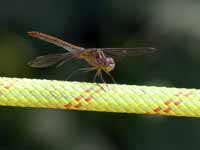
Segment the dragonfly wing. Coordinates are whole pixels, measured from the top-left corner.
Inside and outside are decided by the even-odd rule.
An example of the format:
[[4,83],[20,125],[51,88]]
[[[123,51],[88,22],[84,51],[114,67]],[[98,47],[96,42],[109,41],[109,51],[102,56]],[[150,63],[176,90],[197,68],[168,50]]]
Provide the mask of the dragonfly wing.
[[157,53],[158,51],[157,49],[150,47],[140,47],[138,48],[101,48],[101,50],[107,54],[118,56],[137,56],[151,54]]
[[65,59],[67,60],[72,58],[74,56],[70,53],[64,53],[60,54],[50,54],[42,56],[39,56],[37,57],[33,60],[29,62],[28,63],[29,66],[37,68],[43,68],[48,67],[50,66],[58,63],[65,60]]
[[81,47],[79,47],[64,41],[56,37],[43,33],[34,31],[29,31],[31,32],[27,32],[29,36],[30,36],[43,40],[58,46],[63,48],[68,51],[81,50],[85,49]]

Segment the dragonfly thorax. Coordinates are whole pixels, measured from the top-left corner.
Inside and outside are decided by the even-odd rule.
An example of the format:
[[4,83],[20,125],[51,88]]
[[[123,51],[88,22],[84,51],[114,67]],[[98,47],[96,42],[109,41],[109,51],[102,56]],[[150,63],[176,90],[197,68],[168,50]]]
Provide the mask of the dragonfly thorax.
[[112,57],[107,57],[101,49],[94,49],[96,50],[90,49],[86,49],[85,52],[81,53],[79,57],[83,59],[89,63],[89,64],[97,69],[101,69],[106,72],[109,72],[113,70],[115,66],[115,63]]

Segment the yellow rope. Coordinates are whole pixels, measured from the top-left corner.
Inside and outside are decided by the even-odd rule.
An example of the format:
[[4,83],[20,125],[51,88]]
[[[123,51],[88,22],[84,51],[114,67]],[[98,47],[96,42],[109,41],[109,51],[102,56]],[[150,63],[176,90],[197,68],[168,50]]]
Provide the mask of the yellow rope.
[[4,78],[0,78],[0,105],[5,106],[35,107],[36,108],[52,108],[67,109],[80,110],[95,111],[116,112],[127,113],[150,114],[172,115],[175,116],[185,116],[200,117],[200,90],[194,89],[180,89],[176,88],[156,87],[139,86],[129,85],[102,84],[73,82],[61,81],[56,81],[29,79],[8,78],[2,77]]

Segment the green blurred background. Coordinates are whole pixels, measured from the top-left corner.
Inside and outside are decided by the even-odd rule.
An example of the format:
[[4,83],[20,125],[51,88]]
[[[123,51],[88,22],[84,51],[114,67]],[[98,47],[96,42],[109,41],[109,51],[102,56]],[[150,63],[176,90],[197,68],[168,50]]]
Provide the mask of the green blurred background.
[[[84,0],[14,0],[0,0],[0,76],[10,77],[48,79],[65,80],[70,73],[75,70],[84,66],[82,61],[72,61],[59,68],[52,67],[45,69],[36,69],[27,67],[27,62],[37,56],[52,53],[64,52],[66,51],[53,45],[27,36],[25,32],[34,30],[54,35],[74,44],[85,47],[126,47],[149,46],[155,47],[160,50],[160,54],[155,56],[133,57],[127,57],[118,63],[116,68],[112,73],[119,84],[125,84],[148,85],[187,88],[200,88],[200,72],[199,68],[200,62],[200,1],[194,0],[156,0],[152,1],[140,0]],[[67,149],[74,150],[78,149],[97,150],[128,150],[137,149],[141,150],[152,149],[180,149],[184,150],[200,148],[200,119],[196,118],[152,116],[139,115],[72,111],[40,109],[5,107],[0,107],[0,149],[31,149],[44,150],[48,149],[62,150]],[[69,80],[74,81],[92,81],[94,73],[78,73]]]

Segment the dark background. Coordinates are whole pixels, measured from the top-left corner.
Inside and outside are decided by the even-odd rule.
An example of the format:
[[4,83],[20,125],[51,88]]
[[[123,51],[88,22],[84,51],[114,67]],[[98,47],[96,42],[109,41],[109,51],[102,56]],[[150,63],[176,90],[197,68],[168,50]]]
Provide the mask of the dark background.
[[[119,84],[149,85],[185,88],[200,88],[199,70],[200,62],[200,1],[194,0],[156,0],[152,1],[142,0],[74,0],[0,0],[0,76],[10,77],[48,79],[65,80],[70,73],[79,68],[83,67],[82,62],[78,60],[70,62],[59,68],[35,69],[27,66],[27,62],[37,56],[52,53],[64,52],[66,51],[53,45],[27,36],[25,32],[34,30],[57,36],[71,43],[85,47],[126,47],[149,46],[155,47],[160,50],[160,54],[152,56],[136,57],[127,57],[118,63],[112,74]],[[0,149],[35,149],[39,150],[52,149],[61,150],[67,149],[74,150],[78,149],[109,150],[125,149],[129,150],[136,149],[180,149],[184,150],[200,148],[200,120],[196,118],[174,117],[152,116],[139,115],[72,111],[6,107],[0,107]],[[78,73],[69,80],[74,81],[92,81],[94,73]]]

